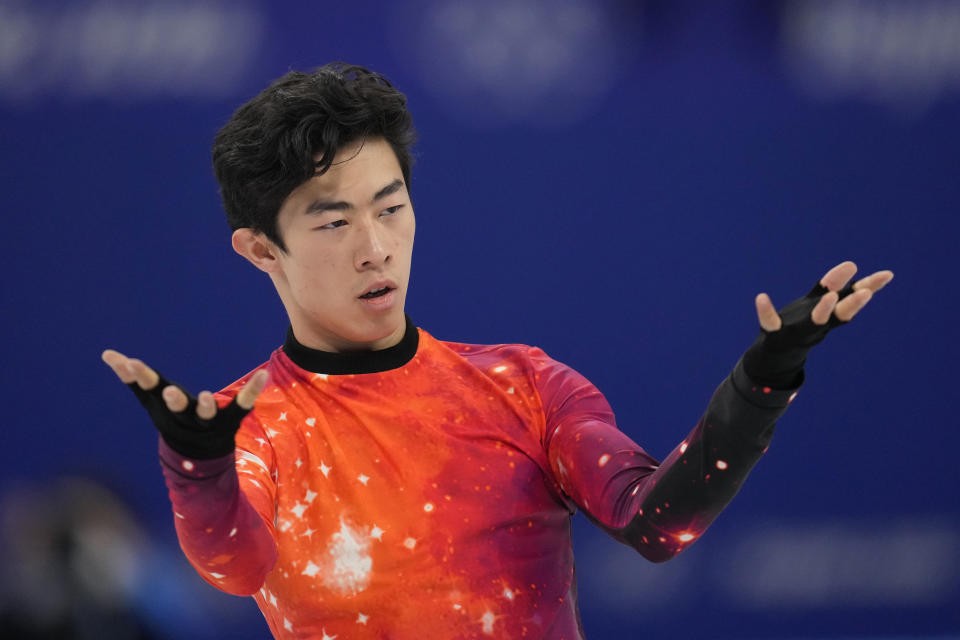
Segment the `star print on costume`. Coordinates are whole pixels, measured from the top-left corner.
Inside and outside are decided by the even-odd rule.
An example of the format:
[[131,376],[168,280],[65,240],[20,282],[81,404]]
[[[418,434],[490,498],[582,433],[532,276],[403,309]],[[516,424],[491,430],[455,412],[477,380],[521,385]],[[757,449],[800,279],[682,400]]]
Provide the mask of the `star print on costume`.
[[[236,454],[223,459],[188,461],[161,444],[161,454],[182,548],[204,577],[226,592],[254,596],[276,639],[326,638],[428,640],[461,637],[538,637],[549,628],[543,640],[580,639],[569,520],[576,508],[587,511],[598,526],[652,560],[664,560],[696,542],[768,445],[774,423],[793,391],[754,392],[739,366],[718,390],[700,422],[661,464],[618,429],[605,399],[586,379],[535,348],[521,345],[482,346],[440,342],[420,330],[407,364],[383,370],[318,377],[278,349],[267,364],[272,386],[240,426]],[[216,396],[222,407],[243,386],[244,378]]]
[[493,635],[493,626],[495,621],[495,617],[493,613],[488,610],[483,615],[481,618],[482,628],[483,633],[489,635]]
[[[321,577],[324,585],[333,591],[342,595],[355,595],[368,587],[372,565],[369,537],[373,534],[364,535],[363,531],[350,526],[345,520],[341,518],[339,531],[332,536],[327,547],[327,553],[330,557],[325,563]],[[377,532],[382,536],[382,530]]]

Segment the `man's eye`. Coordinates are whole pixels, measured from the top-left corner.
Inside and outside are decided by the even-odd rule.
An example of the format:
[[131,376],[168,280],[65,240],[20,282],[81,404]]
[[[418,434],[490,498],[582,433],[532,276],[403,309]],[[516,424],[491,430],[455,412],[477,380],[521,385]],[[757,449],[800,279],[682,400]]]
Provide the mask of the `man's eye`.
[[346,220],[340,219],[324,225],[319,228],[324,229],[332,229],[340,227],[347,224]]
[[380,215],[390,215],[394,214],[404,206],[402,205],[397,205],[390,207],[386,208]]

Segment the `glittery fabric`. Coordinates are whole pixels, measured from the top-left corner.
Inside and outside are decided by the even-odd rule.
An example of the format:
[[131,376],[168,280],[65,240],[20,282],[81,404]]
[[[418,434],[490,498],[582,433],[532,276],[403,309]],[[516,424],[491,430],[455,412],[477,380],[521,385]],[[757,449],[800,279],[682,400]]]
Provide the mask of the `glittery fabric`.
[[[693,542],[725,506],[767,446],[775,421],[793,396],[788,392],[755,387],[739,368],[717,389],[704,417],[662,465],[617,429],[607,401],[587,379],[533,347],[518,345],[479,346],[437,341],[421,329],[416,355],[403,366],[377,373],[330,375],[303,370],[278,349],[265,365],[272,378],[238,433],[235,456],[197,462],[178,455],[161,442],[161,456],[181,544],[192,564],[207,581],[228,593],[253,594],[276,638],[329,640],[335,638],[540,638],[581,639],[569,521],[578,508],[600,527],[653,561],[668,559]],[[217,395],[224,406],[242,387],[249,374]]]

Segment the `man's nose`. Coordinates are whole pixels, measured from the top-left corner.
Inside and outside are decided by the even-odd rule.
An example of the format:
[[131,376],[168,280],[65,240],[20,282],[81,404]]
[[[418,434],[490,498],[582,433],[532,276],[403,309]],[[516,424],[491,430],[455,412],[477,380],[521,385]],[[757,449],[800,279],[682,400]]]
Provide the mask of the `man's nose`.
[[358,235],[355,259],[356,268],[360,270],[380,266],[388,262],[391,257],[387,244],[386,231],[376,222],[362,222],[357,230]]

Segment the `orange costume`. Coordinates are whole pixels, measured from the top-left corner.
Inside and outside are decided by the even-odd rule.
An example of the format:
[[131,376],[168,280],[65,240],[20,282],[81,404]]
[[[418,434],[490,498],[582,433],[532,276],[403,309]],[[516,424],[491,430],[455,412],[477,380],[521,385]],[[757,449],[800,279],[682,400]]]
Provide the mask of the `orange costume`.
[[[253,594],[275,637],[284,639],[581,638],[569,520],[578,507],[607,532],[654,561],[666,560],[694,541],[725,506],[769,443],[775,421],[788,404],[791,392],[755,388],[739,366],[718,388],[703,419],[661,465],[615,427],[614,417],[602,394],[583,377],[533,347],[518,345],[481,346],[440,342],[408,321],[402,343],[383,351],[348,354],[314,352],[289,337],[264,366],[272,378],[237,433],[236,454],[212,460],[188,460],[161,443],[161,456],[181,545],[196,570],[213,585],[231,594]],[[222,407],[240,390],[249,374],[217,395]]]

